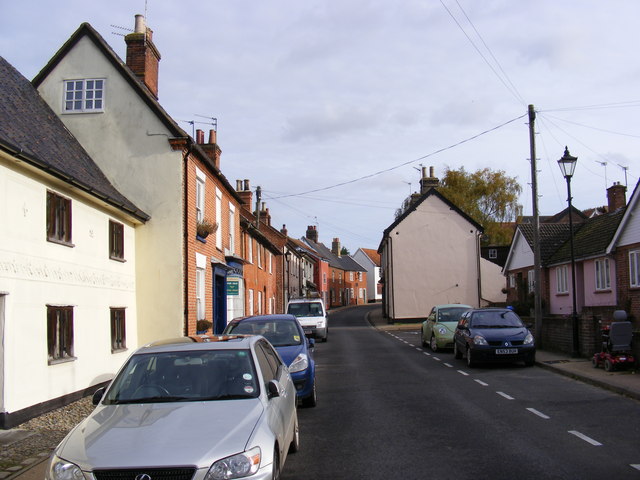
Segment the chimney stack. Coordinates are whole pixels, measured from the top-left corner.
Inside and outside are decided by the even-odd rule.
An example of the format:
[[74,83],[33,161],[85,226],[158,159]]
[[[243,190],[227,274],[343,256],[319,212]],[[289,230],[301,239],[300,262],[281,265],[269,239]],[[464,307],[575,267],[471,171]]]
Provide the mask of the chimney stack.
[[204,133],[201,129],[196,131],[196,141],[197,143],[214,163],[216,169],[220,170],[221,149],[219,147],[216,142],[217,140],[217,133],[213,128],[209,132],[209,142],[204,144]]
[[612,186],[607,189],[608,207],[608,212],[612,213],[618,209],[626,206],[626,187],[622,185],[618,182],[615,182]]
[[250,183],[248,179],[243,180],[236,180],[236,190],[243,202],[250,211],[252,202],[252,192],[250,188]]
[[125,36],[125,41],[127,45],[126,58],[126,64],[138,78],[147,88],[156,99],[158,98],[158,80],[159,62],[161,58],[160,54],[152,40],[153,31],[146,26],[144,15],[135,15],[135,32]]
[[339,257],[341,256],[341,253],[340,242],[339,238],[334,238],[332,242],[332,248],[331,250],[333,254]]
[[286,224],[283,224],[282,229],[280,231],[283,235],[288,237],[288,231],[286,227]]
[[307,229],[305,237],[316,243],[318,243],[318,234],[316,226],[308,226]]
[[425,194],[430,188],[434,188],[439,186],[439,179],[435,176],[434,172],[434,168],[432,165],[429,169],[429,177],[426,176],[426,167],[422,167],[422,177],[420,181],[420,194]]
[[269,226],[271,226],[271,218],[268,207],[267,209],[266,207],[266,203],[262,201],[260,216],[261,220]]

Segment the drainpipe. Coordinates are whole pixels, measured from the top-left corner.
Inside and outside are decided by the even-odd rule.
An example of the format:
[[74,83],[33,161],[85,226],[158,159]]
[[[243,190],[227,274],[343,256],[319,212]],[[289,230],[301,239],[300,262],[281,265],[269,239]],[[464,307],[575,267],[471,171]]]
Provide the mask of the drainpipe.
[[193,147],[191,139],[187,136],[187,148],[183,156],[184,195],[183,230],[183,268],[184,284],[183,288],[184,302],[184,337],[189,335],[188,327],[189,302],[188,267],[188,196],[188,158],[192,151]]
[[475,234],[476,240],[476,247],[477,269],[477,295],[478,307],[482,307],[481,303],[482,299],[482,295],[481,272],[481,257],[480,238],[482,234],[479,232]]

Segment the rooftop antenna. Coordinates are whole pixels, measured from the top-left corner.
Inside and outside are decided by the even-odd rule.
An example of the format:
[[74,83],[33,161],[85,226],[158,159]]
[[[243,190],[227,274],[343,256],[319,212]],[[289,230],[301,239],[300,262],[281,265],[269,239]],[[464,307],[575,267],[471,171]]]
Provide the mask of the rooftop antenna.
[[597,161],[597,160],[595,161],[604,167],[605,175],[605,191],[608,187],[607,172],[606,173],[607,162],[605,161]]
[[622,168],[624,170],[625,180],[625,187],[627,187],[627,171],[629,168],[628,166],[624,166],[620,164],[617,165]]
[[410,196],[412,192],[411,191],[411,184],[412,186],[411,182],[403,181],[403,183],[408,184],[409,188],[409,194]]

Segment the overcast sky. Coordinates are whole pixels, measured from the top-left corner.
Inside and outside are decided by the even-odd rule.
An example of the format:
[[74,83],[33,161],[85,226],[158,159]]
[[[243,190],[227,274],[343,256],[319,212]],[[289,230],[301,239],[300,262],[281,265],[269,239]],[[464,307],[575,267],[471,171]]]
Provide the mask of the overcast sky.
[[275,228],[286,224],[290,237],[303,237],[308,225],[317,225],[320,241],[329,246],[336,236],[353,254],[360,247],[377,248],[384,230],[405,198],[419,188],[419,168],[433,166],[438,177],[448,168],[503,170],[522,185],[524,214],[532,214],[530,153],[527,104],[537,109],[536,133],[540,214],[553,215],[567,206],[566,184],[557,165],[566,145],[579,162],[571,185],[575,206],[582,209],[606,204],[606,187],[627,181],[629,198],[638,179],[640,160],[640,57],[638,53],[640,4],[637,0],[400,0],[396,1],[366,0],[107,0],[0,0],[0,54],[31,80],[83,22],[91,23],[121,58],[125,58],[124,29],[134,29],[134,14],[145,14],[160,53],[159,102],[189,134],[193,126],[208,131],[216,117],[222,172],[234,187],[236,179],[249,179],[253,188],[260,185]]

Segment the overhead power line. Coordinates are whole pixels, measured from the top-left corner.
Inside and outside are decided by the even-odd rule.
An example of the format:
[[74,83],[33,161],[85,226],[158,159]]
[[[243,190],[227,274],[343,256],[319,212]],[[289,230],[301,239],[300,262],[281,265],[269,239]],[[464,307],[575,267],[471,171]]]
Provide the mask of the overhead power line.
[[328,186],[315,189],[303,192],[272,197],[270,199],[276,199],[306,195],[339,187],[351,184],[383,174],[392,171],[410,164],[415,163],[443,152],[449,150],[476,139],[482,136],[497,130],[520,119],[529,115],[526,113],[517,117],[484,131],[460,141],[432,152],[416,159],[405,162],[371,174],[366,175],[347,181]]

